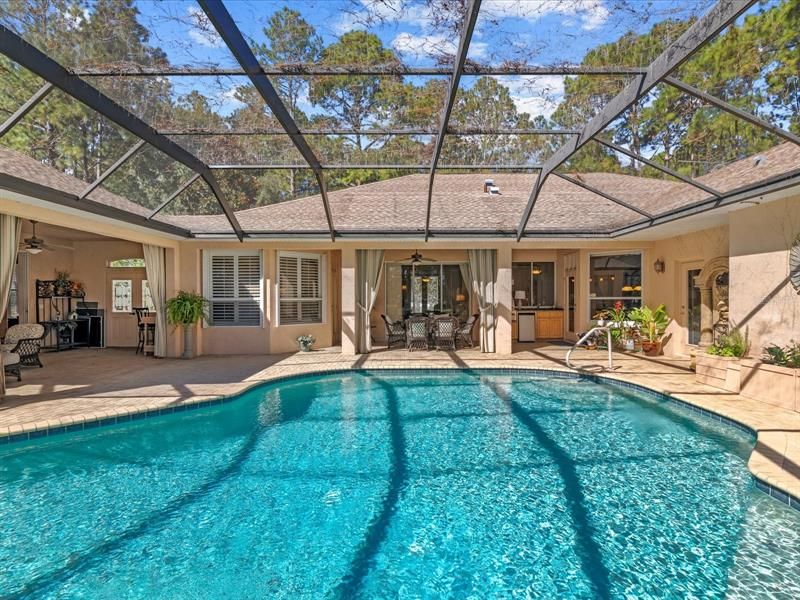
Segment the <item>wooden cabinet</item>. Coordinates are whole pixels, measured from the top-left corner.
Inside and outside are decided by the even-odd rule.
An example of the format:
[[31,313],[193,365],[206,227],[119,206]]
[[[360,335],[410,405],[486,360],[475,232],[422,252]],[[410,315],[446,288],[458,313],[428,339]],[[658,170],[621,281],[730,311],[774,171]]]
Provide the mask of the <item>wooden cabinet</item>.
[[[560,340],[564,338],[564,310],[537,310],[535,320],[535,332],[536,340]],[[512,338],[515,342],[519,340],[519,315],[515,310],[512,326]]]
[[563,311],[557,310],[544,310],[536,312],[536,340],[562,339],[564,337],[563,330]]

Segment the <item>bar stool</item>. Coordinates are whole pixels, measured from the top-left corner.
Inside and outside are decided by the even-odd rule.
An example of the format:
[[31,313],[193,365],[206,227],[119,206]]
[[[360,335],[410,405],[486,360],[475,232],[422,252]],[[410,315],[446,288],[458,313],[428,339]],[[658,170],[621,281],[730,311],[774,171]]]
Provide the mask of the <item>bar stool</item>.
[[146,315],[141,318],[142,332],[143,337],[142,342],[142,351],[144,355],[150,354],[153,355],[154,351],[155,336],[156,320],[155,315]]
[[137,321],[138,340],[137,342],[136,353],[144,352],[145,332],[145,327],[143,323],[143,318],[149,315],[148,309],[144,307],[134,307],[132,310],[136,317]]

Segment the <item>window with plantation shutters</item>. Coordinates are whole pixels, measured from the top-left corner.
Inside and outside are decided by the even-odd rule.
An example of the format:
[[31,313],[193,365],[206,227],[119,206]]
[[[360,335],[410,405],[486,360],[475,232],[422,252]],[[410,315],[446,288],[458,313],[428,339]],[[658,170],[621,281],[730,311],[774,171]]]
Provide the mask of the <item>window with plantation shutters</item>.
[[260,252],[218,251],[205,252],[206,264],[205,297],[209,300],[207,324],[213,326],[260,326],[262,322],[262,261]]
[[323,257],[315,254],[281,252],[278,256],[278,297],[278,317],[279,325],[322,323],[324,319],[323,310],[324,305],[323,280]]

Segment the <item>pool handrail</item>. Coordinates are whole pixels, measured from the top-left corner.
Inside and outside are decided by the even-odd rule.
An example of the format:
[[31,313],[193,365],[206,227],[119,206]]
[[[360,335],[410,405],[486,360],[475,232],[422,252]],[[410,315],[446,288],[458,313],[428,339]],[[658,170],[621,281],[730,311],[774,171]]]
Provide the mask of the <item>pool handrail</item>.
[[566,355],[566,365],[570,368],[579,370],[579,367],[574,367],[571,362],[570,359],[572,352],[585,341],[596,332],[605,331],[607,335],[608,361],[608,367],[603,370],[611,371],[614,370],[612,352],[612,342],[611,327],[606,325],[598,326],[593,327],[580,338],[568,351]]

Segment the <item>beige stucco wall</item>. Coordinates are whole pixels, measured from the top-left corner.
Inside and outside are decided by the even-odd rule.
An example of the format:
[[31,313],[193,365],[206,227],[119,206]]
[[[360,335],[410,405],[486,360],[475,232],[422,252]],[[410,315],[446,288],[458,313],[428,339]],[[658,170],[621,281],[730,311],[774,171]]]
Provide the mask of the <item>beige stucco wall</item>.
[[[316,336],[318,348],[340,341],[344,352],[352,351],[354,264],[356,248],[385,248],[387,261],[404,260],[416,249],[436,261],[455,262],[466,261],[466,250],[473,248],[496,248],[500,270],[507,269],[513,261],[556,261],[556,304],[566,308],[566,257],[574,255],[577,294],[576,329],[583,332],[590,321],[588,267],[590,254],[615,251],[640,251],[643,256],[644,302],[650,305],[664,303],[673,319],[664,351],[671,353],[685,353],[685,328],[686,268],[700,268],[711,258],[731,255],[731,316],[738,324],[748,327],[756,356],[767,342],[787,343],[790,338],[800,338],[800,299],[788,283],[788,247],[800,231],[800,196],[737,210],[729,215],[729,224],[654,241],[640,242],[613,240],[484,241],[432,240],[426,244],[418,240],[343,241],[274,241],[220,242],[193,240],[185,241],[92,217],[83,217],[40,206],[28,205],[9,195],[0,195],[0,211],[115,238],[104,241],[53,240],[74,247],[74,251],[44,253],[31,257],[30,278],[52,278],[55,269],[66,269],[86,286],[89,298],[105,306],[105,265],[112,259],[141,256],[141,243],[154,243],[168,248],[168,296],[172,296],[178,289],[203,290],[202,249],[258,249],[264,253],[264,324],[260,327],[236,328],[201,327],[195,338],[195,351],[200,354],[254,353],[258,354],[290,352],[296,350],[296,337],[304,332]],[[276,254],[281,249],[324,253],[327,257],[327,292],[326,323],[310,326],[276,326]],[[510,274],[502,270],[498,290],[498,351],[510,350],[511,311]],[[383,279],[372,317],[376,339],[384,340],[384,329],[379,315],[386,310]],[[179,332],[169,330],[170,352],[174,356],[182,351]],[[652,266],[657,258],[666,261],[665,273],[656,274]]]
[[[328,243],[302,245],[248,242],[244,245],[233,242],[186,242],[181,244],[177,252],[177,288],[185,290],[203,292],[203,250],[236,250],[244,248],[261,251],[264,276],[262,294],[264,312],[262,325],[257,327],[215,327],[204,324],[196,331],[194,352],[200,355],[211,354],[276,354],[292,352],[297,349],[296,337],[307,333],[316,337],[316,347],[332,346],[333,332],[332,320],[338,319],[338,293],[339,263],[338,250],[333,250]],[[278,325],[276,316],[277,304],[277,258],[279,250],[290,250],[320,253],[326,257],[326,271],[327,303],[324,323],[312,325]],[[183,341],[175,339],[176,351],[181,347]]]
[[[728,226],[722,226],[673,237],[655,242],[646,254],[644,280],[644,302],[652,307],[663,303],[672,319],[664,338],[664,353],[670,355],[684,354],[688,352],[687,339],[688,314],[686,306],[688,296],[687,269],[701,269],[705,263],[717,257],[727,257],[729,243]],[[665,269],[663,273],[656,273],[653,265],[658,260],[664,261]]]
[[99,308],[107,309],[106,270],[109,261],[124,258],[142,258],[142,244],[123,240],[76,241],[65,238],[55,238],[48,235],[46,242],[73,247],[72,251],[60,249],[53,251],[45,251],[35,255],[28,255],[29,277],[32,286],[28,298],[30,319],[35,319],[35,305],[36,301],[34,284],[36,279],[54,279],[56,270],[67,271],[73,281],[80,282],[86,291],[86,301],[98,302]]
[[793,241],[800,233],[800,195],[793,197],[736,211],[730,215],[730,317],[740,328],[747,328],[751,343],[751,355],[759,357],[763,347],[772,343],[784,345],[792,339],[800,341],[800,295],[793,289],[789,280],[789,250]]

